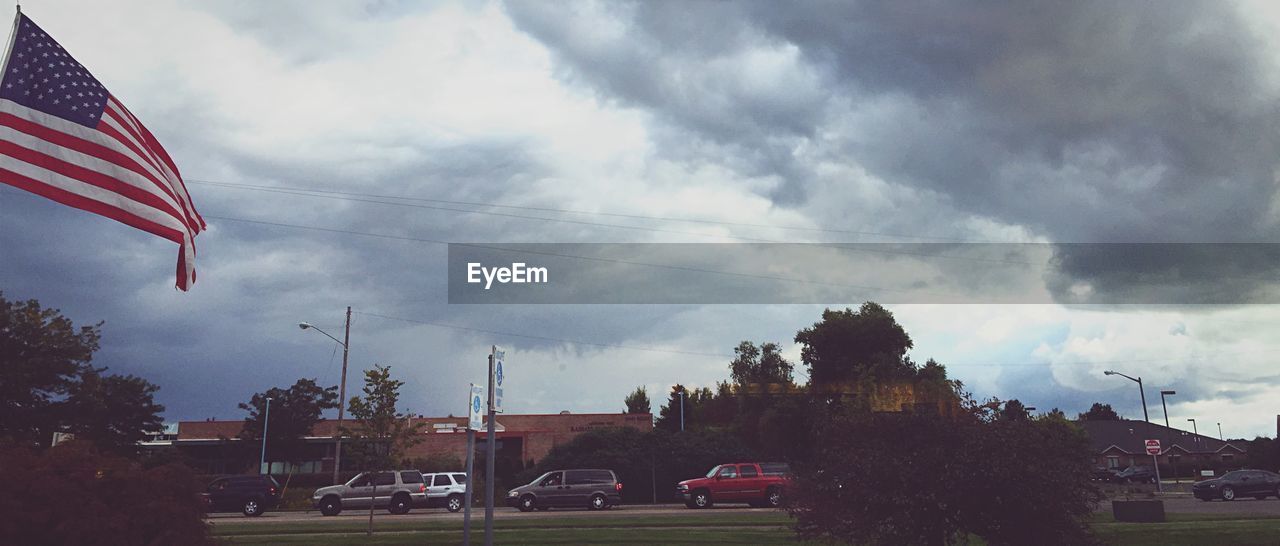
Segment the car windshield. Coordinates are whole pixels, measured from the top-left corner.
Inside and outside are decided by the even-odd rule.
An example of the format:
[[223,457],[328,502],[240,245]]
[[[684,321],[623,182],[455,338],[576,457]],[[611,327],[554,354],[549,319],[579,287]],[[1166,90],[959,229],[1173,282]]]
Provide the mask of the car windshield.
[[717,474],[720,469],[722,465],[718,465],[714,467],[709,471],[708,471],[704,477],[708,478],[712,478],[713,477]]
[[536,485],[541,483],[545,479],[553,473],[551,472],[546,472],[527,484],[528,485]]

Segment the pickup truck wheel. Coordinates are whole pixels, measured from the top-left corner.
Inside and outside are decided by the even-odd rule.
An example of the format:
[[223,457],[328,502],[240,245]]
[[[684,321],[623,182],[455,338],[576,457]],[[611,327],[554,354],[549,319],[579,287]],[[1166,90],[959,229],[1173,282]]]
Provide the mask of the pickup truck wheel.
[[520,511],[525,512],[529,512],[533,510],[536,506],[536,502],[535,498],[531,495],[526,495],[522,497],[521,496],[518,507]]
[[708,508],[713,504],[709,493],[705,491],[695,491],[692,496],[691,505],[695,508]]
[[776,487],[769,487],[766,492],[766,507],[776,508],[780,507],[782,503],[782,493],[780,488]]
[[462,496],[457,494],[453,494],[448,496],[446,503],[447,510],[450,512],[458,512],[463,508],[464,500]]
[[608,504],[607,500],[604,496],[599,494],[594,494],[590,499],[589,509],[594,511],[598,510],[602,510],[607,508]]
[[341,501],[335,496],[329,496],[322,499],[319,507],[321,514],[325,516],[337,516],[342,510]]
[[262,506],[261,501],[255,497],[246,500],[242,507],[242,513],[247,517],[255,517],[261,515],[262,511]]
[[390,504],[388,506],[388,510],[391,514],[400,515],[408,514],[411,509],[411,500],[408,494],[400,493],[396,493],[391,500]]

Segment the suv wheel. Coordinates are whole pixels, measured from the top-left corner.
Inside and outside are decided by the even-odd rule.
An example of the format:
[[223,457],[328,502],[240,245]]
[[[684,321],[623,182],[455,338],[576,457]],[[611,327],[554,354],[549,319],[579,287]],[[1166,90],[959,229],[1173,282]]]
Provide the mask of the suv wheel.
[[605,509],[608,505],[607,500],[604,495],[598,494],[594,494],[590,499],[589,510],[600,510]]
[[521,496],[518,507],[520,511],[524,512],[528,512],[533,510],[536,506],[536,502],[535,498],[531,495],[526,495],[522,497]]
[[337,516],[342,510],[341,502],[335,495],[323,498],[319,508],[322,515],[327,516]]
[[692,494],[691,504],[693,508],[709,508],[712,504],[711,498],[708,492],[704,491],[698,491]]
[[1221,495],[1224,501],[1232,501],[1236,498],[1235,492],[1233,488],[1229,486],[1226,486],[1221,489]]
[[255,517],[261,515],[262,511],[262,506],[259,499],[255,498],[250,498],[243,503],[242,512],[246,517]]
[[403,493],[397,493],[393,497],[389,506],[388,507],[388,511],[393,514],[400,515],[409,513],[411,508],[411,501],[408,495]]
[[459,512],[463,507],[464,499],[461,495],[455,494],[447,496],[446,505],[448,512]]
[[766,503],[767,507],[776,508],[782,505],[782,493],[780,488],[776,487],[769,487],[766,493]]

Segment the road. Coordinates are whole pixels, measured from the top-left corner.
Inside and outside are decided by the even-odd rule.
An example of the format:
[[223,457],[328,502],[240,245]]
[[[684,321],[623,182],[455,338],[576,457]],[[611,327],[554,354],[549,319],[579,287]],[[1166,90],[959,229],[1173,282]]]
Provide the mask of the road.
[[[512,508],[504,507],[495,507],[495,519],[507,519],[561,517],[568,515],[588,517],[598,513],[613,516],[668,516],[713,517],[722,514],[767,513],[766,509],[756,509],[743,506],[718,506],[702,510],[687,509],[683,504],[661,504],[657,505],[630,505],[615,507],[603,512],[595,512],[587,510],[555,509],[546,511],[522,512]],[[222,513],[209,515],[209,521],[215,524],[222,521],[232,521],[238,523],[272,523],[318,521],[350,521],[368,518],[368,509],[345,510],[337,516],[329,517],[322,516],[318,511],[308,511],[268,512],[256,518],[247,518],[237,513]],[[435,521],[462,520],[463,512],[451,513],[441,508],[416,509],[405,515],[391,515],[384,509],[374,509],[375,520],[384,521]],[[485,509],[479,508],[472,511],[473,520],[483,521]]]
[[[1236,515],[1248,517],[1265,516],[1280,517],[1280,500],[1269,498],[1265,500],[1246,500],[1205,502],[1189,497],[1164,498],[1166,513]],[[768,513],[767,510],[750,508],[743,506],[719,506],[704,510],[691,510],[680,504],[660,504],[656,505],[631,505],[616,507],[602,513],[619,517],[667,516],[698,518],[712,518],[726,514]],[[314,511],[269,512],[258,518],[246,518],[237,513],[213,514],[209,518],[215,525],[219,522],[256,523],[314,522],[327,521],[331,522],[360,520],[368,517],[367,510],[355,509],[345,511],[335,517],[325,517]],[[462,521],[463,512],[451,513],[439,508],[417,509],[406,515],[391,515],[385,510],[374,510],[375,518],[380,521]],[[497,507],[495,511],[495,519],[546,518],[563,517],[567,515],[589,517],[598,513],[585,510],[559,509],[524,513],[508,507]],[[473,519],[483,521],[483,507],[472,511]],[[1098,512],[1109,512],[1111,508],[1109,501],[1098,506]]]

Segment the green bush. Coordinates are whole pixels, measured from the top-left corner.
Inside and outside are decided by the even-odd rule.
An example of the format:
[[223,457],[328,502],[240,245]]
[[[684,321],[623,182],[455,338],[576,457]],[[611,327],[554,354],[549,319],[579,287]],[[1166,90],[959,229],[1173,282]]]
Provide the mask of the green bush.
[[0,544],[30,545],[210,544],[204,516],[204,504],[200,496],[202,485],[185,466],[166,464],[147,469],[126,459],[102,454],[84,442],[75,441],[41,451],[25,448],[0,448],[0,484],[5,484],[0,499]]

